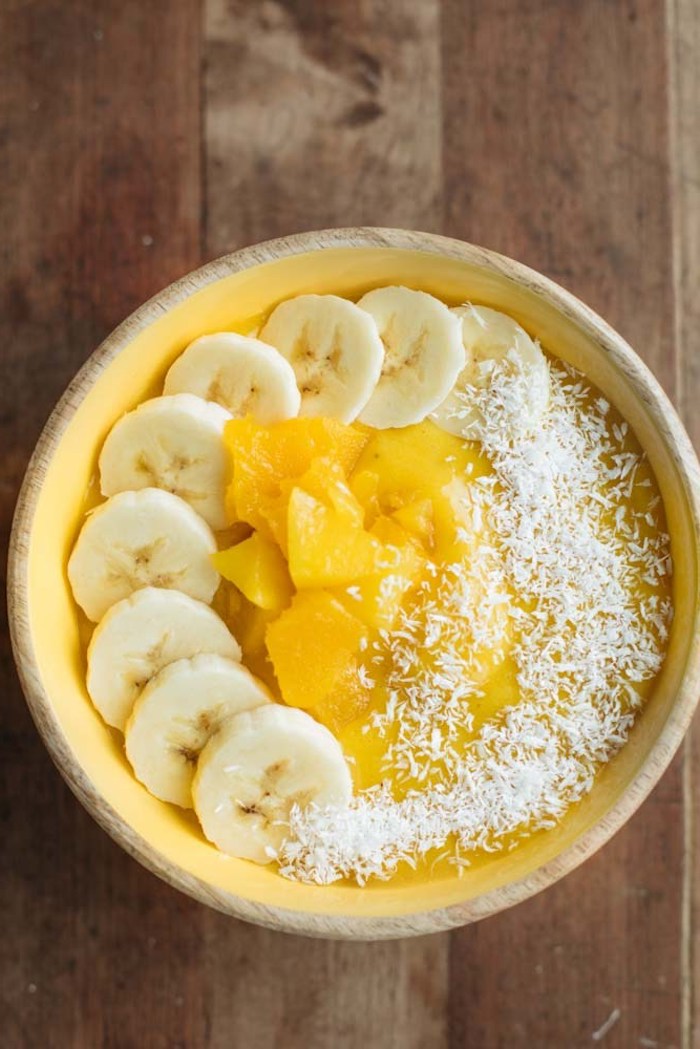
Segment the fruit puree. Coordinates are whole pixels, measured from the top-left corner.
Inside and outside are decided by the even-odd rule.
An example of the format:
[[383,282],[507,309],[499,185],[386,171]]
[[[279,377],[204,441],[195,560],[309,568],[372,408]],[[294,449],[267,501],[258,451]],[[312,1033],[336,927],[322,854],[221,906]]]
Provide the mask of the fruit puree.
[[195,809],[204,835],[223,852],[260,863],[276,861],[283,876],[318,884],[452,873],[551,827],[590,790],[599,769],[625,743],[663,662],[672,615],[671,558],[661,495],[649,464],[628,424],[582,375],[546,353],[511,317],[484,307],[448,308],[432,296],[406,288],[380,288],[355,303],[332,296],[302,295],[273,309],[258,338],[227,332],[197,338],[169,369],[163,393],[118,419],[101,449],[99,487],[104,497],[84,521],[67,567],[74,597],[92,623],[87,652],[87,692],[105,722],[124,733],[125,752],[138,779],[161,800]]
[[[415,755],[415,765],[397,766],[393,749],[402,730],[400,720],[385,720],[391,689],[391,636],[401,612],[441,601],[439,581],[446,568],[467,569],[476,548],[493,543],[483,527],[470,533],[470,485],[495,473],[479,444],[442,431],[430,420],[399,429],[376,430],[360,425],[345,427],[326,419],[299,419],[264,428],[248,420],[229,423],[225,438],[235,464],[228,505],[234,520],[258,524],[247,544],[259,543],[259,553],[239,560],[240,546],[217,555],[221,574],[252,600],[223,584],[232,627],[237,624],[246,662],[268,683],[283,702],[306,709],[335,733],[352,765],[356,791],[386,785],[397,799],[445,775],[442,733],[433,756]],[[452,734],[449,745],[459,754],[476,739],[486,723],[519,701],[518,667],[512,651],[518,634],[508,616],[496,604],[480,627],[486,631],[480,645],[474,640],[472,618],[486,594],[475,591],[465,621],[456,620],[450,632],[450,650],[464,661],[465,676],[479,688],[464,703],[470,714]],[[614,409],[607,408],[606,428],[618,454],[639,457],[629,495],[630,503],[641,515],[640,540],[653,542],[665,525],[655,480],[637,442]],[[639,609],[652,594],[670,601],[670,576],[637,582],[629,596]],[[418,649],[412,673],[433,680],[441,654],[428,643]],[[645,698],[654,681],[650,678],[636,685],[639,696]],[[498,581],[510,601],[518,599],[501,574]],[[263,598],[252,594],[267,566]],[[591,388],[586,397],[591,403],[597,396]],[[401,877],[412,876],[405,865]]]

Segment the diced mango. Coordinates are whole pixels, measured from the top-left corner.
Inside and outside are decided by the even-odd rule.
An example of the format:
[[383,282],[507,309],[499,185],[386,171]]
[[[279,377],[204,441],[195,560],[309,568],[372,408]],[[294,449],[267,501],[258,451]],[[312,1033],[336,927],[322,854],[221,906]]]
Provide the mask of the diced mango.
[[336,689],[342,695],[343,682],[347,682],[347,676],[357,664],[357,654],[367,638],[367,627],[332,595],[323,591],[297,593],[289,608],[267,627],[266,644],[285,703],[307,709],[319,707]]
[[269,625],[278,618],[276,613],[263,609],[244,599],[243,604],[236,618],[231,624],[232,631],[239,642],[245,657],[266,653],[266,632]]
[[293,588],[286,562],[277,545],[256,532],[251,536],[236,545],[212,555],[212,562],[223,577],[233,583],[254,604],[265,610],[280,611],[289,604],[293,593]]
[[279,690],[265,643],[265,632],[269,623],[277,617],[278,613],[262,609],[248,600],[238,588],[224,579],[218,590],[213,603],[214,609],[224,620],[241,647],[244,665],[257,677],[263,681],[274,695],[279,696]]
[[467,480],[456,477],[433,494],[434,549],[437,559],[448,563],[469,557],[474,545],[483,539],[483,529],[485,525],[481,518],[471,485]]
[[246,600],[240,591],[226,580],[222,580],[212,602],[212,607],[221,618],[230,626],[237,619],[244,601]]
[[312,453],[309,458],[309,463],[316,458],[323,457],[333,459],[339,463],[347,476],[352,471],[364,446],[369,438],[369,432],[328,417],[304,417],[289,421],[294,424],[295,422],[303,440],[305,433],[313,446]]
[[380,481],[378,473],[368,470],[353,471],[349,483],[350,488],[353,494],[365,511],[365,525],[371,525],[381,511],[378,494]]
[[291,577],[298,588],[314,588],[346,584],[377,569],[382,551],[382,544],[363,529],[356,519],[326,504],[301,488],[293,488],[289,501],[287,536],[288,560]]
[[320,458],[314,460],[308,470],[298,478],[282,482],[282,492],[289,496],[294,487],[301,488],[322,502],[326,503],[359,527],[363,527],[364,515],[362,507],[348,485],[344,470],[338,462],[329,458]]
[[399,510],[407,504],[425,498],[430,498],[456,475],[474,478],[490,472],[489,462],[474,444],[465,443],[459,438],[440,429],[430,419],[408,427],[373,431],[358,460],[350,480],[351,489],[361,473],[375,473],[378,478],[376,496],[380,509],[387,513]]
[[346,606],[371,628],[389,630],[395,625],[397,617],[408,593],[420,580],[425,557],[418,543],[396,522],[386,517],[379,517],[370,533],[383,544],[379,570],[356,581],[338,593]]
[[355,473],[366,470],[376,473],[380,479],[380,496],[389,491],[399,491],[409,496],[425,487],[444,484],[451,478],[455,461],[465,459],[464,444],[461,439],[440,429],[431,420],[398,429],[374,430],[356,464]]
[[355,428],[327,418],[296,418],[265,427],[248,417],[228,422],[224,436],[233,464],[233,477],[226,494],[226,510],[230,521],[246,521],[270,537],[279,541],[285,518],[286,500],[280,501],[282,480],[301,476],[306,472],[315,458],[326,457],[336,461],[346,474],[352,469],[367,439],[367,435]]
[[432,549],[435,538],[434,508],[432,498],[423,498],[408,502],[393,513],[393,517],[410,533],[420,541],[427,550]]
[[370,533],[382,543],[400,547],[406,545],[417,546],[416,542],[399,522],[393,518],[385,515],[380,515],[373,524],[370,529]]
[[266,517],[278,544],[284,552],[288,553],[288,511],[291,492],[296,488],[301,488],[322,502],[335,509],[348,520],[362,528],[365,513],[348,487],[345,472],[338,461],[328,458],[318,458],[313,460],[308,470],[298,477],[284,479],[280,484],[280,496],[266,508]]
[[359,675],[357,661],[353,660],[338,677],[332,691],[317,705],[310,709],[310,713],[329,728],[333,733],[337,734],[366,711],[370,704],[372,697],[372,691]]

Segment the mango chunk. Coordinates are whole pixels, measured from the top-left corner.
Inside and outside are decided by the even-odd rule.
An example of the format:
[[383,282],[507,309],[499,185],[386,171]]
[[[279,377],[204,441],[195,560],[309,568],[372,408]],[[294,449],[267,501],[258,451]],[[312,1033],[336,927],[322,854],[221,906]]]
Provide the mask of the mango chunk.
[[359,579],[339,593],[346,606],[368,626],[378,630],[390,630],[395,626],[397,618],[409,592],[422,578],[425,556],[418,543],[397,523],[386,517],[380,517],[371,530],[371,534],[383,543],[379,570]]
[[349,724],[365,713],[371,702],[372,692],[365,679],[358,672],[357,661],[352,661],[338,677],[332,691],[317,705],[310,709],[310,713],[337,735]]
[[[460,472],[473,457],[461,439],[440,429],[430,420],[407,427],[374,431],[364,447],[355,467],[355,474],[367,470],[379,476],[378,497],[387,510],[399,508],[383,502],[394,494],[402,497],[402,502],[415,498],[417,493],[432,488],[438,488],[449,481],[455,471]],[[489,468],[484,458],[484,472]]]
[[289,608],[267,627],[266,638],[267,647],[284,701],[290,705],[308,709],[320,707],[335,690],[341,700],[345,685],[354,672],[356,677],[358,667],[357,656],[362,646],[367,644],[367,627],[346,609],[336,597],[323,591],[297,593]]
[[231,625],[234,633],[241,646],[245,659],[266,655],[266,632],[268,627],[277,617],[276,613],[263,609],[244,598],[242,606],[235,620]]
[[293,593],[293,587],[285,559],[277,546],[256,531],[250,537],[226,550],[220,551],[212,556],[212,562],[223,577],[233,583],[255,605],[269,611],[280,611],[289,604]]
[[293,488],[289,499],[287,533],[288,564],[292,579],[298,588],[316,588],[347,584],[378,569],[382,550],[381,543],[365,531],[354,517],[325,503],[301,488]]
[[392,516],[400,525],[421,542],[426,549],[432,549],[435,539],[435,528],[433,499],[423,498],[408,502],[394,512]]
[[433,494],[434,548],[438,559],[447,563],[464,560],[472,555],[475,548],[483,541],[488,528],[487,524],[482,518],[474,492],[469,481],[456,477]]
[[362,507],[348,485],[344,470],[338,462],[329,458],[320,458],[314,460],[309,469],[297,479],[287,481],[282,483],[282,491],[289,496],[294,487],[302,488],[321,502],[325,502],[348,520],[354,522],[358,527],[362,527],[364,522],[364,512]]
[[265,610],[249,601],[237,587],[225,581],[217,592],[213,606],[225,621],[241,647],[244,664],[253,674],[265,683],[273,695],[279,696],[279,691],[265,643],[265,634],[268,624],[277,617],[278,612]]
[[380,515],[373,524],[369,531],[375,537],[383,543],[389,544],[395,547],[401,547],[407,545],[417,546],[414,540],[400,523],[392,517],[385,515]]
[[365,515],[365,523],[370,526],[381,511],[379,500],[379,494],[380,479],[378,474],[370,470],[353,471],[349,482],[349,486],[354,496],[363,508]]
[[248,417],[230,421],[225,428],[224,439],[230,453],[233,465],[233,477],[226,494],[226,510],[229,521],[245,521],[277,541],[284,540],[283,531],[286,520],[286,499],[282,498],[281,484],[286,479],[299,477],[308,470],[315,458],[324,457],[334,460],[346,474],[352,469],[368,437],[358,429],[327,418],[296,418],[265,427]]

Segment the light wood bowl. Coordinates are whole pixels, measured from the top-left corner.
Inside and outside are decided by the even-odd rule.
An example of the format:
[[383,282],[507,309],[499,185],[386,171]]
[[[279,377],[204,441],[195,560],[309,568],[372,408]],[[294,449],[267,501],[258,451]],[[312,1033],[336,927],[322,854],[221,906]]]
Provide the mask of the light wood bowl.
[[[700,688],[698,557],[700,529],[700,469],[686,433],[658,383],[626,342],[586,306],[543,276],[511,260],[455,240],[413,232],[369,228],[306,233],[241,250],[205,266],[165,290],[134,313],[95,352],[71,384],[48,421],[26,473],[15,516],[9,563],[9,610],[15,657],[29,708],[53,760],[83,805],[123,848],[166,881],[204,903],[234,916],[277,929],[337,938],[376,939],[428,933],[468,923],[503,910],[552,884],[599,849],[636,809],[665,771],[691,720]],[[467,299],[504,309],[520,320],[548,349],[583,370],[628,419],[649,456],[661,488],[673,541],[675,619],[666,663],[653,694],[622,751],[602,772],[589,796],[570,811],[556,829],[532,837],[513,853],[497,856],[457,877],[441,877],[421,884],[313,887],[285,881],[274,870],[221,856],[202,836],[192,818],[150,796],[132,775],[116,736],[106,728],[87,697],[77,619],[66,578],[66,560],[82,516],[85,496],[103,438],[120,414],[157,391],[166,367],[193,338],[209,331],[247,327],[279,300],[304,292],[332,292],[352,297],[381,284],[403,284],[424,289],[453,304]]]

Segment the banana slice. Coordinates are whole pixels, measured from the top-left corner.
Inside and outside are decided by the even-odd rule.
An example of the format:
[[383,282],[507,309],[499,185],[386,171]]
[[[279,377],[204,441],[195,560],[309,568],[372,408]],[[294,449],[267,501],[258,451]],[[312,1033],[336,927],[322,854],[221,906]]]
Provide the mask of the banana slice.
[[377,428],[403,427],[421,421],[442,402],[451,389],[465,361],[459,323],[444,304],[429,294],[402,287],[385,287],[369,292],[357,304],[374,318],[384,345],[385,355],[381,376],[371,397],[359,416],[362,422]]
[[504,313],[482,306],[465,305],[451,310],[461,321],[466,361],[454,384],[453,390],[433,414],[432,418],[442,429],[468,439],[478,439],[483,425],[483,414],[475,402],[474,392],[488,388],[495,362],[507,359],[512,362],[514,374],[520,378],[517,384],[517,404],[510,413],[513,425],[523,432],[534,430],[547,409],[550,395],[550,379],[548,363],[541,349],[517,322]]
[[193,657],[201,653],[211,653],[237,662],[241,657],[240,647],[222,620],[209,606],[178,591],[147,587],[114,605],[106,614],[94,631],[87,653],[87,690],[94,704],[107,723],[122,730],[140,692],[162,669],[175,661]]
[[250,414],[258,421],[266,425],[298,416],[301,400],[293,369],[287,360],[273,347],[257,339],[234,333],[225,332],[201,337],[192,342],[171,367],[166,376],[164,390],[166,395],[188,392],[210,401],[216,402],[237,418]]
[[101,491],[104,496],[151,487],[161,488],[183,498],[216,530],[226,527],[224,495],[228,469],[226,450],[223,441],[224,426],[231,416],[225,409],[191,394],[182,393],[171,396],[154,398],[143,403],[120,419],[107,436],[99,460]]
[[261,339],[277,348],[294,369],[301,396],[300,416],[331,416],[345,423],[353,422],[370,397],[381,372],[384,352],[375,324],[367,314],[351,302],[336,296],[308,294],[283,302],[272,312],[261,333]]
[[329,731],[303,711],[278,704],[270,704],[236,716],[206,745],[200,757],[192,788],[194,807],[205,834],[217,847],[228,854],[264,864],[272,861],[286,835],[289,815],[294,804],[304,808],[312,802],[321,807],[346,804],[352,793],[352,780],[339,743]]
[[213,533],[201,517],[182,498],[156,488],[147,488],[137,492],[124,492],[114,496],[89,514],[80,531],[68,563],[68,575],[75,600],[91,621],[98,622],[111,606],[142,587],[152,586],[181,591],[205,602],[211,602],[220,578],[210,559],[217,548]]
[[192,781],[198,756],[207,742],[233,715],[271,702],[271,698],[260,682],[239,663],[218,655],[202,654],[190,659],[181,659],[165,667],[150,681],[136,701],[126,727],[125,738],[126,754],[138,779],[157,797],[185,808],[192,808]]

